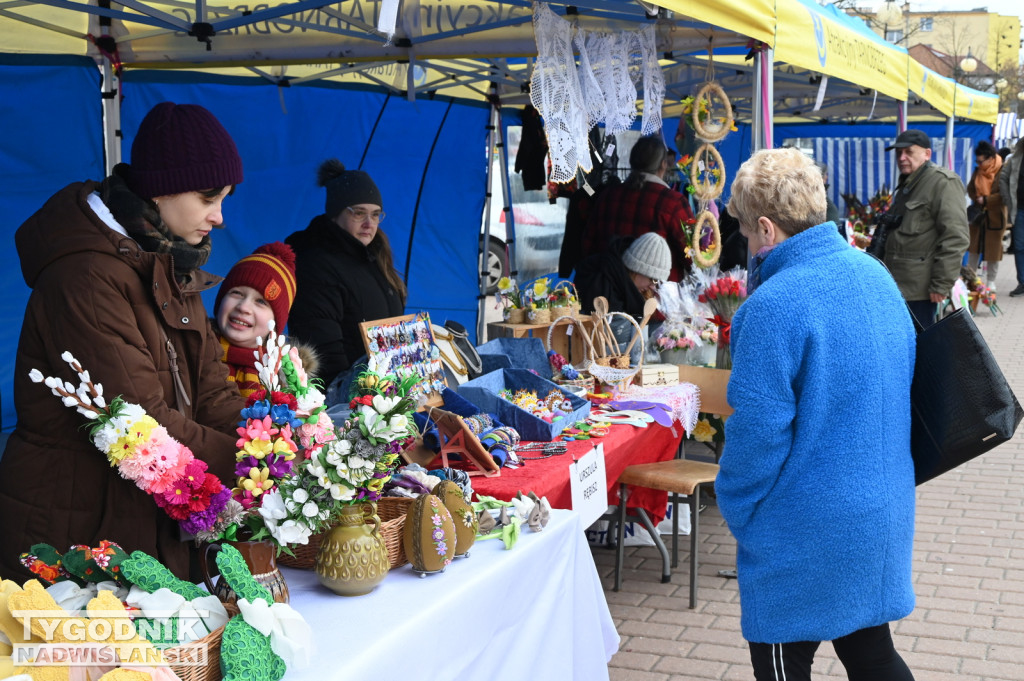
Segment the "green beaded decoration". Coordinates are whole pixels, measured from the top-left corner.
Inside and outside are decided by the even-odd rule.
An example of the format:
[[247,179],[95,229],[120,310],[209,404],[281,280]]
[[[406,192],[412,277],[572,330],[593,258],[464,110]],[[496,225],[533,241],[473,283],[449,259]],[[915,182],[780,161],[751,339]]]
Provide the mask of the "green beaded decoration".
[[[283,659],[273,652],[269,639],[246,622],[243,617],[235,617],[228,622],[224,629],[221,646],[221,668],[224,681],[278,681],[285,676],[286,665]],[[261,599],[272,605],[273,599],[269,591],[254,580],[240,553],[232,546],[224,543],[215,558],[222,577],[241,599],[251,602]]]

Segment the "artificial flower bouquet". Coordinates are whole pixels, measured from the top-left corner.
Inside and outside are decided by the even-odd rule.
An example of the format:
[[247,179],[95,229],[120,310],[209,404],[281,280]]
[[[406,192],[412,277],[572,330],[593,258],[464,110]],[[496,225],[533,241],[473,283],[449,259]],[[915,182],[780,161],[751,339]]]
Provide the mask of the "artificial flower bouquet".
[[233,495],[214,474],[207,472],[207,464],[194,456],[190,449],[175,439],[139,405],[127,402],[119,396],[107,402],[100,383],[96,383],[70,352],[66,351],[60,356],[77,373],[79,386],[52,376],[45,376],[35,368],[29,374],[34,383],[42,383],[67,406],[73,408],[90,420],[89,433],[92,442],[124,479],[128,480],[153,498],[154,503],[179,524],[184,533],[193,534],[210,531]]
[[522,295],[514,278],[505,276],[500,278],[497,284],[497,291],[495,295],[497,305],[504,310],[513,309],[523,309]]
[[[337,431],[337,437],[312,452],[304,465],[304,474],[281,486],[284,505],[296,508],[313,500],[333,518],[342,506],[380,500],[384,485],[390,480],[402,452],[414,443],[417,432],[412,415],[417,405],[412,390],[420,379],[415,375],[381,374],[371,358],[369,367],[357,377],[354,383],[355,394],[350,403],[351,415]],[[302,511],[312,514],[315,509],[309,506]]]
[[305,544],[312,533],[324,529],[330,518],[330,509],[317,504],[318,498],[286,497],[279,492],[284,487],[293,488],[302,484],[304,462],[324,444],[336,439],[332,421],[325,412],[324,395],[304,371],[296,349],[288,345],[284,336],[277,335],[271,321],[268,339],[260,341],[255,365],[262,387],[249,396],[241,415],[244,419],[237,429],[236,486],[232,491],[233,502],[210,531],[197,533],[197,537],[205,541],[228,540],[272,541],[280,551],[291,553],[288,544]]
[[987,306],[994,316],[1002,312],[997,302],[996,292],[985,285],[982,279],[974,269],[965,266],[961,268],[961,278],[967,288],[972,304],[971,306],[975,311],[978,303]]
[[524,298],[527,303],[527,317],[530,323],[542,324],[552,321],[550,312],[551,304],[549,298],[551,294],[550,278],[541,277],[528,284],[525,291]]
[[716,326],[710,320],[713,314],[705,303],[700,302],[692,285],[667,281],[658,289],[659,310],[665,318],[664,322],[652,336],[653,346],[659,350],[663,362],[673,364],[709,365],[713,363],[718,334]]
[[715,368],[731,369],[732,364],[729,350],[731,323],[735,312],[747,297],[746,279],[747,273],[745,269],[737,267],[725,273],[720,272],[717,267],[706,270],[696,270],[691,276],[700,292],[698,300],[707,304],[713,312],[712,322],[718,327],[718,355]]
[[550,279],[546,277],[541,277],[529,284],[527,290],[527,297],[533,309],[544,309],[550,307],[550,302],[549,297],[551,293],[550,283]]

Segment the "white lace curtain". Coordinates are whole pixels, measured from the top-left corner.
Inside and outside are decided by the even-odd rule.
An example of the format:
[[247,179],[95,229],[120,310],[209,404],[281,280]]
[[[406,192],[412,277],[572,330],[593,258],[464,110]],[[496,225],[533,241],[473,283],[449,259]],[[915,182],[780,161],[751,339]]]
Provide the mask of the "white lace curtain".
[[[644,96],[642,134],[647,135],[660,131],[662,125],[661,114],[666,86],[658,63],[653,24],[638,30],[612,33],[585,31],[558,16],[543,3],[535,3],[533,22],[538,55],[531,78],[531,102],[543,118],[552,164],[551,181],[562,183],[573,180],[578,167],[589,173],[593,167],[587,134],[593,126],[603,122],[609,135],[629,130],[636,117],[637,84],[642,82]],[[580,53],[578,66],[574,52]]]

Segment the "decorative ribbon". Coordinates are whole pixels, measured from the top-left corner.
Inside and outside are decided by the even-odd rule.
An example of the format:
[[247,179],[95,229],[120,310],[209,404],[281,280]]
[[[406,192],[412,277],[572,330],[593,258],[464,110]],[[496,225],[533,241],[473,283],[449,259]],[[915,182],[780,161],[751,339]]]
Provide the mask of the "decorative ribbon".
[[237,604],[244,620],[262,634],[269,637],[272,651],[284,660],[289,669],[306,667],[310,663],[313,650],[312,629],[302,616],[289,605],[282,603],[269,604],[260,597],[251,603],[245,599],[238,599]]
[[730,345],[731,335],[731,320],[727,320],[716,314],[711,320],[719,329],[719,347],[725,347]]
[[[141,616],[162,620],[176,618],[180,621],[177,631],[180,644],[200,639],[225,624],[229,618],[223,605],[217,597],[212,595],[200,597],[190,601],[166,588],[161,588],[149,594],[137,586],[133,586],[125,600],[127,604],[138,609]],[[206,612],[206,616],[201,616],[199,612]]]

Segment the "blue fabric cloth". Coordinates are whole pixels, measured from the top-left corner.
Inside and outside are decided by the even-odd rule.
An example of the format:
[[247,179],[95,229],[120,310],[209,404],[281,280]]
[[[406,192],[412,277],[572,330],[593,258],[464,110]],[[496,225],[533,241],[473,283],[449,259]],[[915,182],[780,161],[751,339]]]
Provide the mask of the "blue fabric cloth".
[[726,440],[715,487],[721,512],[736,538],[742,633],[748,641],[762,643],[829,640],[906,616],[914,609],[911,567],[915,496],[913,464],[910,453],[910,390],[915,358],[915,333],[908,311],[893,279],[877,260],[846,245],[831,223],[824,223],[782,241],[761,264],[761,285],[735,313],[731,337],[733,364],[727,399],[736,411],[726,422]]

